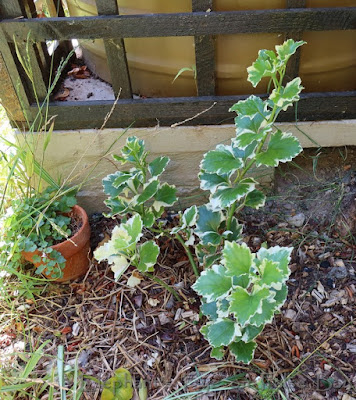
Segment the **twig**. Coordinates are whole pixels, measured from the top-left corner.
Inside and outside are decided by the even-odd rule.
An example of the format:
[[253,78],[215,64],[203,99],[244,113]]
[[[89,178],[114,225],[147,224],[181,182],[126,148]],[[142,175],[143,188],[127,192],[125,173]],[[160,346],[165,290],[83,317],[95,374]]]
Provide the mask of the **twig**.
[[207,112],[214,107],[217,103],[218,102],[214,102],[210,107],[200,112],[192,117],[185,119],[185,120],[171,125],[171,128],[174,128],[192,120]]

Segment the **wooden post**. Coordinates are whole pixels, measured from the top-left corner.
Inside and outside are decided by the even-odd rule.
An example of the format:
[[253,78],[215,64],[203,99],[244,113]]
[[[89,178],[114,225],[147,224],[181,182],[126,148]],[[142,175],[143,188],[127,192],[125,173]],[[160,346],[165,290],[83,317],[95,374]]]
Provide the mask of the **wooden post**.
[[[125,49],[124,40],[121,38],[105,39],[104,42],[108,66],[110,71],[113,90],[116,98],[120,92],[120,98],[125,98],[127,99],[132,98],[132,93],[131,84]],[[118,15],[119,11],[116,0],[96,0],[97,9],[99,15]]]
[[[289,80],[293,79],[299,75],[300,57],[301,53],[301,48],[298,48],[295,55],[289,60],[288,64],[286,69],[285,80]],[[306,0],[286,0],[287,4],[286,5],[288,9],[295,8],[306,8]],[[302,31],[292,31],[286,33],[285,36],[286,39],[292,38],[296,41],[302,40]]]
[[[215,95],[215,62],[214,39],[212,35],[203,35],[201,36],[195,36],[195,47],[196,69],[196,81],[198,96],[211,96]],[[213,5],[213,0],[192,0],[192,11],[195,12],[201,11],[206,12],[211,12]]]

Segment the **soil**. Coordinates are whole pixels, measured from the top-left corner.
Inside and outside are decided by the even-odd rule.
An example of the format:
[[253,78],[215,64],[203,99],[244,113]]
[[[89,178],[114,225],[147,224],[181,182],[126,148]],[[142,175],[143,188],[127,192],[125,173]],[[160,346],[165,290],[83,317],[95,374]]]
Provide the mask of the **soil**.
[[[38,366],[37,377],[43,376],[54,363],[58,344],[64,344],[66,362],[73,366],[77,357],[82,373],[103,381],[111,377],[115,369],[122,367],[130,369],[136,389],[141,378],[146,382],[149,400],[172,399],[184,394],[190,399],[210,400],[261,399],[316,399],[349,400],[356,396],[356,326],[353,320],[355,309],[356,285],[354,252],[356,245],[350,225],[346,235],[341,234],[338,223],[343,218],[351,198],[355,197],[355,167],[348,157],[340,157],[340,163],[329,170],[326,160],[336,155],[329,150],[318,155],[319,166],[314,169],[309,157],[315,155],[314,151],[296,160],[296,165],[279,169],[274,192],[270,193],[266,208],[257,212],[246,211],[239,217],[244,224],[244,241],[256,252],[264,241],[269,245],[293,246],[288,299],[280,312],[257,339],[258,345],[253,362],[249,365],[237,364],[228,353],[222,361],[211,359],[209,346],[198,331],[203,322],[199,317],[199,299],[191,287],[195,279],[186,256],[179,244],[167,238],[159,238],[161,254],[154,273],[177,290],[183,300],[178,302],[168,292],[153,281],[143,279],[138,287],[131,288],[127,284],[131,269],[116,283],[109,267],[92,259],[90,271],[84,279],[67,285],[51,285],[47,292],[26,303],[30,322],[28,326],[23,319],[23,328],[33,343],[51,340]],[[106,219],[99,213],[91,216],[92,249],[108,239],[119,219]],[[23,336],[16,325],[8,328],[2,336],[7,335],[8,340],[0,340],[0,351],[12,346]],[[101,386],[88,379],[82,399],[100,399]],[[165,216],[168,224],[175,225],[174,213]],[[20,299],[16,299],[15,306],[19,306]],[[175,391],[177,396],[167,397]]]

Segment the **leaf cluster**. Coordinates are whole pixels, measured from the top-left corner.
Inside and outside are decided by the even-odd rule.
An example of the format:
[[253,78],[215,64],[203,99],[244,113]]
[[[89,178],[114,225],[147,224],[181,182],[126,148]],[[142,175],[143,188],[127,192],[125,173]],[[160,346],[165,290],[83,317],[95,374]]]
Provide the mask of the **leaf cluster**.
[[65,260],[62,255],[51,247],[53,245],[64,240],[71,236],[71,232],[70,225],[71,219],[68,215],[71,209],[76,203],[76,199],[73,193],[68,192],[59,196],[56,188],[49,187],[40,194],[37,192],[25,198],[13,200],[0,219],[0,228],[2,241],[0,243],[0,264],[8,266],[17,269],[22,259],[22,252],[36,252],[32,259],[36,263],[40,263],[35,272],[40,275],[45,269],[47,274],[54,278],[58,278],[62,276],[62,271],[65,264]]
[[244,244],[226,241],[224,246],[222,259],[219,264],[215,264],[203,271],[201,275],[192,287],[203,299],[201,310],[203,314],[208,317],[209,322],[200,329],[202,333],[213,347],[212,356],[219,359],[224,356],[224,347],[227,346],[238,361],[249,363],[252,359],[256,344],[254,340],[264,328],[265,324],[271,322],[274,315],[284,303],[287,295],[286,281],[290,274],[288,266],[292,248],[282,248],[278,246],[269,249],[261,248],[256,255]]
[[129,137],[125,145],[121,151],[121,156],[116,155],[112,156],[123,165],[128,164],[132,166],[130,169],[125,171],[119,170],[103,179],[104,192],[109,196],[105,203],[111,210],[111,215],[139,214],[142,218],[143,223],[147,228],[152,227],[156,219],[161,217],[165,208],[173,205],[176,201],[176,187],[167,183],[161,183],[159,178],[166,168],[170,160],[168,157],[159,157],[150,162],[146,162],[148,153],[145,149],[144,141],[134,137]]

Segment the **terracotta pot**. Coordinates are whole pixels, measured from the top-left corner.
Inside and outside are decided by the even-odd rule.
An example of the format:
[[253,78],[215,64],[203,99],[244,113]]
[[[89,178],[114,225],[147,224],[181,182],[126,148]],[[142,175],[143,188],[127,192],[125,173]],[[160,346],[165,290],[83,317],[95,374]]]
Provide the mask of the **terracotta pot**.
[[[84,275],[88,270],[89,265],[90,237],[90,229],[88,217],[85,211],[82,207],[75,205],[69,215],[73,215],[82,221],[82,225],[78,232],[69,239],[55,245],[51,246],[53,249],[61,253],[66,260],[66,262],[62,278],[56,279],[56,282],[63,282],[76,279]],[[34,252],[24,252],[23,255],[26,261],[32,262],[37,268],[42,263],[34,263],[33,258],[34,255],[40,255],[39,250]],[[44,272],[43,275],[50,279],[52,277]]]

